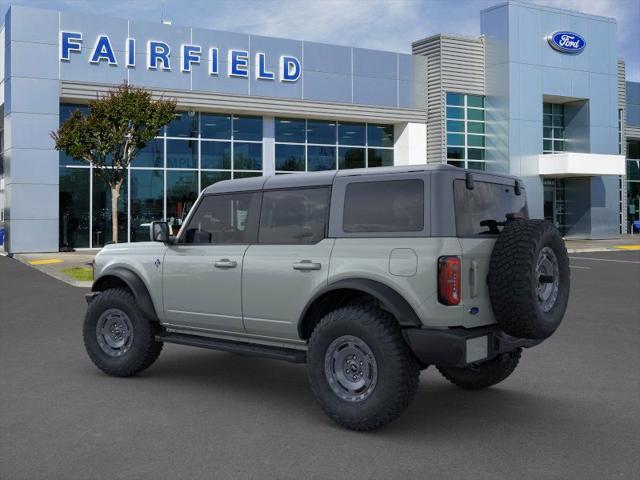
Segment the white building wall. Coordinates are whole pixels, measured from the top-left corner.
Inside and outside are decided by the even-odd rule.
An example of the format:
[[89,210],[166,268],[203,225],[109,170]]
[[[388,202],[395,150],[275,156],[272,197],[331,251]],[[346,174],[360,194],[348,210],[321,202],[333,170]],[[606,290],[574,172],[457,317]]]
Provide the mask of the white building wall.
[[395,143],[394,150],[395,165],[412,165],[425,164],[427,161],[427,125],[422,123],[405,122],[407,123],[396,124],[394,128]]

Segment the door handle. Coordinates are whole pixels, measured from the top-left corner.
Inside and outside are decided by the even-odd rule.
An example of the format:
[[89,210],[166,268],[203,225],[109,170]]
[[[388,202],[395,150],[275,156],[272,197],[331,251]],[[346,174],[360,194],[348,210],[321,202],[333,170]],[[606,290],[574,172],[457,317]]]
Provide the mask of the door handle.
[[226,259],[221,259],[216,261],[213,265],[217,268],[225,269],[238,267],[237,266],[237,262],[224,258]]
[[319,270],[321,269],[321,264],[316,262],[312,262],[309,260],[302,260],[293,264],[293,269],[302,271]]

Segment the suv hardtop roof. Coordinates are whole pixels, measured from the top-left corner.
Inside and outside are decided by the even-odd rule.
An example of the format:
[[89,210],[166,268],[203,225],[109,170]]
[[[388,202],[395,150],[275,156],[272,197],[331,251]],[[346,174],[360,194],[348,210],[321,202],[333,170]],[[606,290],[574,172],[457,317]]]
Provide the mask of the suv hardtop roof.
[[482,176],[487,175],[510,179],[518,178],[510,175],[483,172],[474,170],[467,170],[444,164],[422,164],[416,165],[352,169],[315,172],[306,172],[266,176],[220,181],[206,188],[202,194],[211,194],[270,189],[322,186],[332,185],[336,177],[369,176],[374,177],[379,175],[429,171],[468,172]]

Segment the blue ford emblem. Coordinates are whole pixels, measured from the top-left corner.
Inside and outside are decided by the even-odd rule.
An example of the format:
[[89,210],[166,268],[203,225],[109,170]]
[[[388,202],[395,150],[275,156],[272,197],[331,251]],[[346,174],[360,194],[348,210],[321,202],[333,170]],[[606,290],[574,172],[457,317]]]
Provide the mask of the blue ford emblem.
[[565,31],[558,31],[546,37],[550,46],[559,52],[571,54],[578,54],[582,52],[586,46],[586,42],[583,37],[573,32]]

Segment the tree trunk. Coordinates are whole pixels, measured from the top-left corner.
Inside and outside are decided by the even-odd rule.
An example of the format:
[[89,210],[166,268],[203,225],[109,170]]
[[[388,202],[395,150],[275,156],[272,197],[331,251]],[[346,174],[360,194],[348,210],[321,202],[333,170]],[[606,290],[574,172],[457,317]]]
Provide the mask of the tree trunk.
[[111,186],[111,205],[112,227],[112,240],[114,243],[118,243],[118,201],[120,194],[120,189],[123,182],[122,179],[115,184]]

